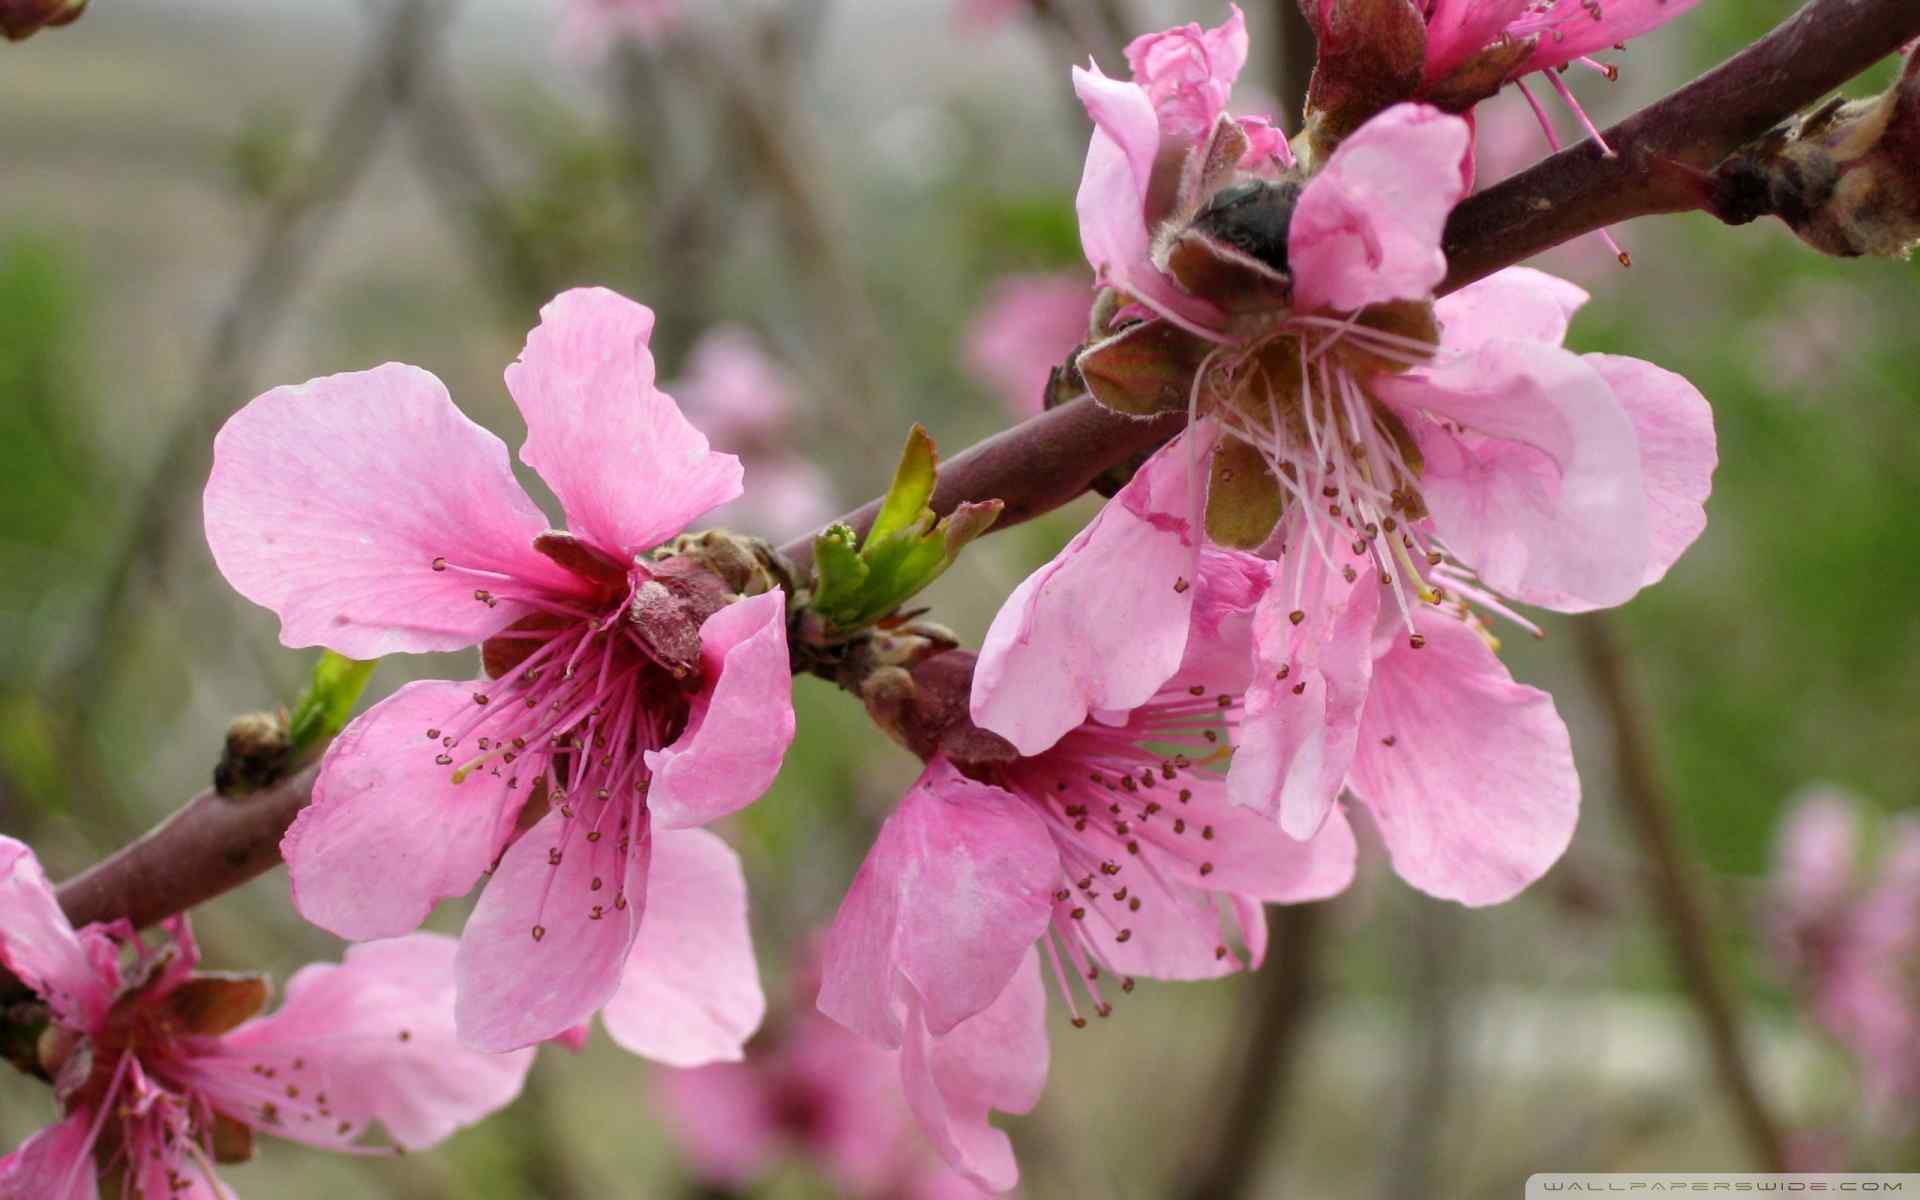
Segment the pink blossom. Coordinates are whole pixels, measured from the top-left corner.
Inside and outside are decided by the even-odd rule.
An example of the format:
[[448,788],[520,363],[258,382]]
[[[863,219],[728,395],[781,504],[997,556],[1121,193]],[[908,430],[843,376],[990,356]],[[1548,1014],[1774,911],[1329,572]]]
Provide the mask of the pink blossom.
[[1560,75],[1568,66],[1578,64],[1614,80],[1619,69],[1593,59],[1594,54],[1655,30],[1691,9],[1697,0],[1498,0],[1425,0],[1426,38],[1424,69],[1419,98],[1444,97],[1452,111],[1470,111],[1473,104],[1509,82],[1523,94],[1553,150],[1560,149],[1560,137],[1524,78],[1533,74],[1553,89],[1602,151],[1612,151]]
[[707,518],[712,525],[740,528],[778,541],[822,526],[838,512],[832,487],[825,474],[795,447],[794,426],[802,408],[784,371],[746,330],[722,325],[704,333],[691,352],[683,374],[673,387],[689,419],[717,446],[738,456],[755,481],[751,492],[713,511]]
[[976,313],[967,335],[966,360],[975,374],[999,393],[1010,416],[1020,420],[1040,412],[1050,375],[1086,337],[1092,294],[1084,275],[1061,273],[1010,275],[996,282]]
[[[1221,148],[1237,144],[1230,117],[1178,170],[1184,181],[1210,176],[1164,225],[1150,221],[1155,174],[1114,165],[1155,163],[1163,149],[1142,89],[1080,72],[1075,79],[1097,125],[1080,194],[1083,239],[1104,281],[1119,291],[1116,321],[1078,360],[1096,395],[1127,382],[1100,375],[1110,347],[1128,371],[1147,347],[1195,364],[1185,398],[1193,426],[1159,453],[1058,558],[1014,593],[988,633],[974,684],[974,720],[1031,754],[1102,708],[1140,702],[1190,653],[1190,585],[1215,471],[1264,478],[1273,506],[1257,539],[1275,560],[1254,604],[1252,678],[1228,784],[1234,802],[1271,815],[1293,837],[1311,836],[1345,785],[1372,811],[1402,877],[1430,893],[1475,904],[1504,900],[1547,869],[1571,838],[1579,794],[1565,730],[1546,695],[1514,683],[1492,655],[1473,608],[1516,618],[1501,597],[1572,612],[1619,603],[1661,576],[1700,531],[1715,456],[1710,410],[1686,380],[1634,359],[1569,353],[1560,344],[1585,292],[1536,271],[1511,269],[1434,303],[1446,266],[1439,239],[1449,210],[1466,192],[1467,123],[1424,106],[1398,105],[1359,128],[1306,180],[1247,158],[1223,176]],[[1284,246],[1268,246],[1208,219],[1207,186],[1217,194],[1287,208]],[[1215,285],[1208,298],[1187,290],[1186,279]],[[1196,245],[1213,265],[1192,273]]]
[[660,45],[677,29],[682,18],[681,0],[563,0],[564,8],[557,37],[562,52],[575,59],[590,62],[603,58],[617,42],[626,41],[649,47]]
[[1125,55],[1136,84],[1146,92],[1158,117],[1162,136],[1198,140],[1209,133],[1217,119],[1225,112],[1228,95],[1247,59],[1248,41],[1244,17],[1237,5],[1229,5],[1230,16],[1221,26],[1207,31],[1196,22],[1136,38],[1125,47]]
[[234,416],[219,435],[204,505],[213,557],[236,590],[279,614],[286,645],[322,645],[353,657],[482,646],[479,679],[410,683],[358,718],[326,752],[313,796],[283,841],[297,907],[308,920],[354,940],[396,936],[415,927],[434,905],[491,876],[465,931],[458,959],[460,1032],[472,1045],[499,1051],[551,1039],[604,1008],[610,1033],[627,1048],[678,1064],[734,1057],[762,1015],[738,860],[716,837],[694,828],[751,803],[770,784],[793,733],[783,595],[777,590],[742,596],[687,554],[655,550],[697,517],[741,493],[739,461],[714,451],[652,380],[651,311],[605,290],[571,290],[552,301],[505,378],[530,431],[520,454],[562,501],[572,532],[555,532],[513,478],[503,443],[462,416],[431,374],[397,364],[268,391]]
[[[1006,1137],[986,1124],[988,1109],[1024,1112],[1040,1089],[1023,1056],[1046,1057],[1038,999],[1007,1000],[1010,983],[1026,992],[1037,943],[1076,1024],[1084,1024],[1073,980],[1098,1015],[1107,1016],[1109,989],[1132,990],[1134,976],[1188,980],[1218,977],[1260,960],[1266,939],[1260,902],[1314,900],[1342,891],[1353,875],[1354,843],[1342,816],[1333,813],[1311,840],[1295,841],[1264,820],[1230,804],[1219,769],[1240,716],[1250,659],[1245,606],[1265,567],[1249,556],[1207,548],[1192,579],[1193,653],[1144,698],[1101,697],[1095,718],[1010,761],[971,764],[965,772],[937,755],[884,826],[836,918],[827,944],[820,1010],[882,1047],[901,1049],[915,1111],[951,1163],[984,1188],[1005,1189],[1018,1178]],[[1247,958],[1234,953],[1222,929],[1237,925]],[[990,1037],[978,1024],[988,1019],[1007,1033]]]
[[657,1082],[655,1097],[698,1175],[730,1189],[752,1188],[785,1154],[813,1164],[843,1196],[891,1200],[929,1200],[980,1195],[979,1190],[941,1162],[918,1133],[901,1081],[901,1056],[862,1039],[815,1010],[818,970],[811,967],[795,971],[793,1006],[785,1018],[758,1038],[746,1061],[664,1072]]
[[51,1024],[40,1040],[41,1064],[52,1077],[64,1117],[0,1160],[0,1199],[9,1200],[92,1200],[103,1181],[132,1196],[230,1197],[213,1170],[214,1160],[232,1161],[248,1130],[265,1132],[327,1149],[365,1152],[383,1139],[401,1151],[423,1148],[503,1107],[517,1095],[533,1059],[531,1049],[497,1056],[466,1049],[456,1039],[452,1021],[454,942],[427,932],[350,949],[343,964],[312,964],[294,975],[278,1012],[253,1017],[268,993],[261,978],[196,974],[198,951],[185,916],[167,922],[168,943],[156,950],[137,939],[125,924],[71,928],[30,848],[0,836],[0,962],[19,975],[50,1009]]
[[1920,1122],[1920,949],[1920,821],[1908,815],[1891,820],[1886,852],[1869,872],[1860,869],[1859,805],[1840,793],[1824,789],[1811,792],[1798,803],[1782,828],[1767,914],[1774,949],[1806,997],[1812,1017],[1855,1056],[1863,1077],[1866,1106],[1875,1122],[1890,1133],[1905,1133]]

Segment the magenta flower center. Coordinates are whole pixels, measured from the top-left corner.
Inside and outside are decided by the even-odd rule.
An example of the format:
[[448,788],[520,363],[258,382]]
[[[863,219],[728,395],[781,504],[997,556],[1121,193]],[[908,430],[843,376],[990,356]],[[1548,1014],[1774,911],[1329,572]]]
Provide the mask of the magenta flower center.
[[[1224,769],[1232,747],[1227,733],[1242,704],[1242,697],[1197,685],[1164,689],[1117,727],[1088,721],[1040,756],[1020,759],[987,775],[988,780],[1029,801],[1043,816],[1060,854],[1063,875],[1055,892],[1052,923],[1042,943],[1075,1025],[1084,1026],[1068,976],[1078,977],[1099,1017],[1111,1012],[1099,982],[1103,973],[1115,973],[1116,949],[1182,922],[1181,932],[1215,938],[1214,958],[1225,959],[1231,951],[1219,938],[1221,918],[1206,884],[1221,842],[1207,814],[1224,806]],[[1120,974],[1121,991],[1133,990],[1133,978]],[[1150,953],[1150,947],[1134,946],[1133,960]],[[1149,905],[1173,906],[1173,913],[1151,912]]]
[[[621,883],[635,832],[641,828],[651,776],[645,754],[671,744],[687,726],[692,693],[699,687],[697,620],[688,632],[682,612],[651,620],[649,602],[664,591],[653,572],[638,563],[618,576],[595,564],[587,596],[565,596],[521,587],[509,577],[435,560],[436,570],[466,570],[487,586],[475,588],[475,602],[492,605],[507,599],[536,611],[485,642],[482,659],[490,678],[477,682],[470,702],[424,731],[434,761],[456,785],[504,788],[562,814],[562,834],[548,854],[555,868],[572,855],[587,855],[591,866],[585,895],[545,895],[530,932],[535,941],[543,937],[548,904],[578,904],[593,921],[629,904]],[[511,821],[524,801],[514,796],[500,811]],[[692,636],[692,654],[681,644]]]

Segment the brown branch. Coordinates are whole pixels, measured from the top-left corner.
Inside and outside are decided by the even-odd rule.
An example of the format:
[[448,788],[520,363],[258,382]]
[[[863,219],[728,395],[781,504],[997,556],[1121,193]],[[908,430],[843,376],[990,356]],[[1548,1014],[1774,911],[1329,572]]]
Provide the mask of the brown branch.
[[1254,979],[1239,1037],[1229,1049],[1223,1088],[1228,1100],[1219,1122],[1203,1125],[1201,1141],[1194,1158],[1171,1190],[1192,1200],[1231,1200],[1254,1195],[1261,1152],[1276,1141],[1275,1126],[1283,1114],[1305,1028],[1320,989],[1318,962],[1326,904],[1304,904],[1273,909],[1275,949]]
[[1608,619],[1598,613],[1574,619],[1575,640],[1585,669],[1612,727],[1620,797],[1631,828],[1652,868],[1648,882],[1651,900],[1671,957],[1704,1028],[1719,1081],[1734,1108],[1750,1150],[1761,1169],[1777,1172],[1786,1170],[1782,1130],[1762,1098],[1745,1053],[1740,1015],[1714,953],[1714,939],[1699,880],[1675,832],[1673,802],[1665,790],[1644,713],[1628,675],[1628,667]]
[[[1000,498],[1006,505],[994,529],[1006,529],[1061,507],[1083,494],[1100,474],[1161,443],[1178,431],[1184,420],[1178,413],[1146,421],[1116,414],[1086,396],[1040,414],[988,438],[941,464],[931,507],[943,516],[963,502]],[[789,542],[780,549],[804,575],[812,563],[813,534]],[[879,498],[838,519],[863,535],[879,510]]]
[[1605,157],[1586,140],[1459,204],[1448,221],[1444,239],[1450,270],[1441,292],[1449,292],[1577,236],[1639,216],[1709,209],[1711,196],[1702,176],[1731,153],[1871,67],[1920,34],[1920,6],[1909,0],[1811,0],[1799,13],[1720,66],[1603,133],[1617,156]]

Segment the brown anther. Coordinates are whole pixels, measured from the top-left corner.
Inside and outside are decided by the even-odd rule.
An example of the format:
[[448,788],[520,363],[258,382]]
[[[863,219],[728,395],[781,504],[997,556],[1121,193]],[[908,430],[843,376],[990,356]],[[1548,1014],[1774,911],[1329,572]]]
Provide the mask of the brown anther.
[[1115,941],[1122,944],[1130,941],[1132,934],[1131,929],[1123,928],[1116,935]]
[[1291,689],[1292,694],[1297,696],[1303,694],[1306,688],[1306,680],[1295,684]]
[[473,694],[473,702],[479,706],[486,706],[490,701],[490,697],[486,694],[477,692]]
[[1214,864],[1210,862],[1203,862],[1198,873],[1203,877],[1210,875],[1214,869]]
[[431,563],[431,568],[436,572],[444,572],[448,567],[447,559],[443,556],[436,556]]
[[1296,609],[1289,613],[1289,621],[1296,626],[1304,622],[1307,615],[1304,610]]
[[557,848],[550,848],[548,860],[551,866],[558,866],[562,864],[562,851]]
[[1423,635],[1415,633],[1409,637],[1409,647],[1416,650],[1426,647],[1426,639]]
[[1187,803],[1191,801],[1193,793],[1190,789],[1183,789],[1178,793],[1178,798],[1181,803]]
[[1088,1023],[1086,1019],[1081,1017],[1072,1017],[1070,1023],[1075,1029],[1082,1029],[1086,1028]]
[[532,928],[531,933],[532,939],[536,942],[540,941],[544,938],[546,931],[544,926],[535,924]]
[[1130,855],[1138,855],[1140,852],[1140,846],[1137,840],[1129,840],[1126,844],[1126,849]]
[[1381,744],[1386,747],[1391,748],[1397,744],[1397,736],[1389,734],[1381,738]]
[[1188,690],[1190,695],[1197,697],[1204,695],[1206,691],[1206,687],[1202,684],[1194,684]]
[[599,877],[594,877],[590,883],[590,891],[598,891],[602,889],[603,885],[603,880]]
[[1127,901],[1129,909],[1129,911],[1137,912],[1140,908],[1142,902],[1139,897],[1134,897]]
[[1190,586],[1189,582],[1183,577],[1177,578],[1173,586],[1173,591],[1177,594],[1182,594],[1187,591]]
[[1131,993],[1135,987],[1135,981],[1130,975],[1122,978],[1121,985],[1122,991],[1126,993]]
[[1070,918],[1077,921],[1084,919],[1086,911],[1084,907],[1075,907],[1070,912]]
[[1176,818],[1172,826],[1174,834],[1179,835],[1184,834],[1186,827],[1186,821],[1182,818]]
[[590,843],[596,843],[600,841],[602,837],[601,831],[589,831],[586,836],[586,840]]
[[1219,708],[1224,709],[1230,708],[1233,703],[1233,696],[1223,693],[1217,697],[1217,704]]

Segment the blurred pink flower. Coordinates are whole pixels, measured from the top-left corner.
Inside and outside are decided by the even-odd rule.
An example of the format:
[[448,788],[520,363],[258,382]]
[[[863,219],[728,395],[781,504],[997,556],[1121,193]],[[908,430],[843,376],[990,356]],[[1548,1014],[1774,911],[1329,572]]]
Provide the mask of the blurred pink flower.
[[[1354,842],[1342,816],[1331,815],[1316,838],[1296,842],[1256,815],[1231,806],[1218,767],[1227,751],[1249,670],[1247,603],[1264,567],[1250,556],[1208,550],[1194,582],[1192,655],[1157,691],[1139,703],[1109,705],[1053,741],[1010,761],[973,763],[963,772],[937,754],[885,824],[832,925],[824,963],[820,1010],[882,1047],[901,1049],[914,1110],[950,1162],[983,1188],[1006,1189],[1018,1176],[1006,1136],[986,1123],[989,1108],[1026,1112],[1044,1083],[1046,1043],[1037,979],[1029,984],[1037,941],[1076,1024],[1084,1024],[1072,979],[1101,1017],[1109,1012],[1106,987],[1132,990],[1134,976],[1189,980],[1219,977],[1243,968],[1221,932],[1230,917],[1256,964],[1265,950],[1263,903],[1320,899],[1345,889],[1353,874]],[[1048,681],[1027,690],[1035,704],[1046,704]],[[974,1026],[988,1019],[1008,1032],[990,1037]],[[1102,618],[1125,624],[1126,613],[1108,611]]]
[[1869,874],[1859,869],[1859,805],[1838,792],[1818,789],[1799,801],[1782,827],[1768,910],[1769,933],[1777,955],[1791,969],[1815,1020],[1854,1054],[1865,1082],[1865,1101],[1871,1118],[1886,1131],[1905,1134],[1920,1123],[1920,819],[1908,816],[1893,819],[1886,852]]
[[562,52],[573,58],[590,62],[605,56],[615,43],[626,40],[650,47],[658,45],[674,32],[681,20],[681,0],[563,0],[564,6],[557,39]]
[[[1279,559],[1254,595],[1253,670],[1228,789],[1235,802],[1269,814],[1294,838],[1313,835],[1344,785],[1369,806],[1403,878],[1432,894],[1477,905],[1506,899],[1544,872],[1568,844],[1579,796],[1566,731],[1546,694],[1514,684],[1491,651],[1468,604],[1513,617],[1501,596],[1571,612],[1617,604],[1660,577],[1700,532],[1715,454],[1710,409],[1686,380],[1634,359],[1569,353],[1560,344],[1585,292],[1536,271],[1508,270],[1433,303],[1446,266],[1439,239],[1448,212],[1466,191],[1467,123],[1420,105],[1398,105],[1359,128],[1302,184],[1244,156],[1232,174],[1217,167],[1238,136],[1224,116],[1207,146],[1178,144],[1170,165],[1163,127],[1143,89],[1076,70],[1076,84],[1096,124],[1079,198],[1083,242],[1102,279],[1125,294],[1111,333],[1082,352],[1079,365],[1097,395],[1145,357],[1191,364],[1191,427],[1158,453],[1082,535],[1010,597],[989,633],[974,682],[974,720],[1032,754],[1096,711],[1142,703],[1190,653],[1193,564],[1205,541],[1202,512],[1215,475],[1264,477],[1274,503],[1254,540]],[[1155,198],[1166,171],[1190,182],[1211,173],[1215,196],[1259,200],[1285,216],[1283,244],[1220,243],[1203,219],[1173,231],[1156,227]],[[1243,318],[1184,288],[1172,268],[1193,237],[1224,267],[1273,290]],[[1213,212],[1200,193],[1181,210]]]
[[794,429],[801,407],[781,366],[769,357],[750,333],[737,327],[721,326],[708,331],[693,347],[682,375],[673,386],[689,419],[716,445],[738,456],[755,482],[752,491],[710,513],[707,521],[714,526],[735,527],[779,541],[824,525],[837,511],[833,488],[825,473],[795,448]]
[[954,10],[955,22],[961,29],[977,33],[991,32],[1008,23],[1020,13],[1033,8],[1033,0],[958,0]]
[[400,1151],[427,1147],[510,1103],[522,1086],[534,1051],[495,1055],[464,1049],[455,1037],[452,1018],[454,942],[426,932],[349,950],[344,964],[310,964],[289,981],[285,1002],[271,1016],[254,1016],[268,996],[260,977],[197,975],[198,950],[184,915],[165,923],[170,942],[156,951],[139,940],[125,923],[72,928],[29,847],[0,836],[0,960],[48,1005],[52,1022],[40,1042],[41,1065],[51,1074],[64,1117],[0,1160],[0,1198],[7,1200],[94,1200],[101,1180],[125,1196],[220,1197],[232,1195],[213,1173],[214,1160],[236,1161],[255,1130],[329,1149],[366,1153],[375,1123]]
[[520,455],[560,497],[573,532],[556,532],[514,479],[503,443],[463,417],[431,374],[396,364],[273,390],[251,402],[220,431],[204,505],[214,560],[239,592],[280,615],[285,645],[322,645],[356,658],[481,646],[482,678],[410,683],[357,719],[326,752],[313,796],[283,841],[297,907],[307,919],[353,940],[390,937],[412,930],[436,903],[491,875],[460,942],[458,1026],[470,1044],[497,1051],[538,1043],[603,1010],[612,1036],[631,1051],[681,1064],[736,1057],[764,1007],[747,935],[744,883],[733,852],[699,826],[753,802],[772,780],[794,731],[782,593],[735,597],[717,577],[681,557],[649,554],[705,511],[740,494],[741,465],[714,451],[653,382],[650,310],[605,290],[567,291],[550,303],[505,379],[530,431]]
[[698,1175],[726,1187],[743,1190],[753,1186],[787,1154],[810,1163],[831,1181],[839,1195],[868,1200],[924,1200],[981,1195],[980,1190],[943,1164],[920,1136],[902,1088],[900,1055],[862,1039],[817,1011],[818,968],[810,966],[795,972],[793,1003],[785,1018],[758,1037],[745,1062],[663,1072],[656,1083],[656,1098]]
[[1040,412],[1051,370],[1063,363],[1074,348],[1085,340],[1093,295],[1085,276],[1073,273],[1007,275],[993,286],[974,318],[967,335],[967,362],[976,374],[1001,394],[1008,413],[1019,420]]

